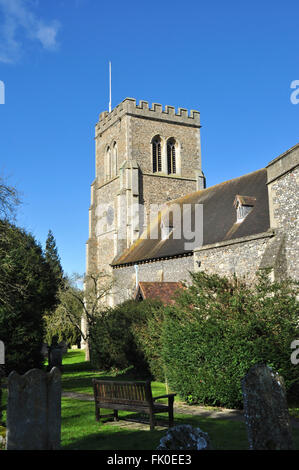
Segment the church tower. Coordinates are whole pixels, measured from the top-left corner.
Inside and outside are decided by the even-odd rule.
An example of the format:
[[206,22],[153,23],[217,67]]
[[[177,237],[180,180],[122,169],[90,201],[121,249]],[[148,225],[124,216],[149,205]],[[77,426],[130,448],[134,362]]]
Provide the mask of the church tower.
[[98,272],[111,272],[110,265],[113,259],[132,244],[142,233],[146,223],[151,204],[161,204],[205,187],[204,178],[201,167],[200,112],[192,110],[188,113],[187,109],[179,108],[176,113],[174,107],[166,105],[164,110],[161,104],[153,103],[150,108],[147,101],[140,101],[139,106],[133,98],[127,98],[110,112],[102,112],[95,129],[96,163],[96,175],[91,187],[91,205],[89,211],[89,238],[87,242],[87,273]]

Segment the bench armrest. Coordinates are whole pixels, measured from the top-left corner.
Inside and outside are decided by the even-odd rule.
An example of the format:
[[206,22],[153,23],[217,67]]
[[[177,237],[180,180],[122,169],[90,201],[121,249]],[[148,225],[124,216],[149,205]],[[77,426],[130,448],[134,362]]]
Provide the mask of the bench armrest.
[[176,393],[172,393],[164,395],[161,396],[153,397],[153,401],[154,401],[161,398],[170,398],[176,396]]

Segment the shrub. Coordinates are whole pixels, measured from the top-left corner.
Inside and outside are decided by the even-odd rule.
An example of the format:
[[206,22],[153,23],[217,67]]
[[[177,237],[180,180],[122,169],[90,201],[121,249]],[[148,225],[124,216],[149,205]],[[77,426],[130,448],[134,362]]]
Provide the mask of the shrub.
[[145,314],[143,310],[137,302],[129,300],[113,308],[102,311],[100,316],[95,322],[90,331],[90,358],[93,365],[99,369],[103,370],[118,369],[124,369],[133,366],[136,373],[148,376],[149,372],[147,362],[144,355],[137,342],[133,331],[134,325],[143,321]]
[[290,344],[298,335],[298,316],[297,285],[289,281],[271,283],[266,273],[259,273],[256,287],[249,287],[236,279],[231,280],[214,275],[208,275],[203,272],[192,274],[193,283],[181,295],[175,307],[166,309],[162,333],[162,357],[170,386],[189,402],[234,407],[242,407],[241,380],[251,365],[261,361],[271,366],[284,377],[287,390],[298,380],[299,370],[290,361]]
[[161,301],[157,300],[145,300],[137,304],[137,308],[143,313],[139,316],[139,321],[133,324],[132,329],[136,342],[143,353],[148,365],[152,377],[159,381],[165,381],[165,375],[164,364],[162,358],[162,329],[163,325],[165,308]]

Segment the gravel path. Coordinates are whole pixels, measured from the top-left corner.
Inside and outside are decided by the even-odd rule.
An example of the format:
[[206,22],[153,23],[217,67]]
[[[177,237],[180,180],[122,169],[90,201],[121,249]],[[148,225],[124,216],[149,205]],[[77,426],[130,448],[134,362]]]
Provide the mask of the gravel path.
[[[197,415],[208,418],[221,419],[227,419],[235,421],[240,421],[244,422],[244,414],[242,410],[237,410],[221,408],[216,408],[200,406],[190,406],[180,402],[174,402],[174,412],[180,414]],[[81,393],[71,392],[63,392],[61,396],[68,398],[74,398],[83,400],[94,401],[93,395]],[[299,428],[299,420],[291,417],[291,423],[294,428]]]

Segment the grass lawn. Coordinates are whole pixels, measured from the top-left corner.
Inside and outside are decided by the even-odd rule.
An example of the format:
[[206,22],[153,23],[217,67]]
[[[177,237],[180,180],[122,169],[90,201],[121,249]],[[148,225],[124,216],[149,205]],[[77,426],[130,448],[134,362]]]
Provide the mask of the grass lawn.
[[[62,401],[62,448],[66,450],[154,450],[158,445],[161,437],[166,434],[166,429],[162,431],[155,430],[150,432],[148,427],[146,430],[130,429],[130,422],[127,427],[122,427],[108,422],[99,424],[95,421],[94,408],[94,403],[75,399],[68,399],[64,398]],[[175,424],[190,424],[201,429],[209,434],[213,445],[213,449],[248,449],[246,430],[242,423],[225,420],[219,420],[204,418],[192,417],[189,415],[175,415]],[[119,414],[124,417],[124,412]]]
[[[131,422],[126,426],[106,420],[98,424],[95,420],[95,410],[93,401],[86,401],[75,398],[62,397],[62,417],[61,442],[63,450],[154,450],[158,445],[161,437],[165,435],[166,431],[155,430],[150,433],[148,425],[147,430],[132,429]],[[246,428],[244,423],[235,421],[186,415],[175,414],[175,424],[190,424],[195,427],[200,427],[203,431],[208,433],[214,450],[248,450],[248,444]],[[115,380],[127,380],[128,376],[124,374],[110,375],[93,371],[89,363],[84,361],[84,352],[79,350],[72,350],[63,358],[62,392],[78,392],[93,395],[91,379],[95,377],[108,378]],[[153,381],[152,385],[153,395],[165,394],[165,384]],[[299,450],[299,428],[293,431],[295,448]],[[119,417],[124,417],[129,413],[119,412]]]

